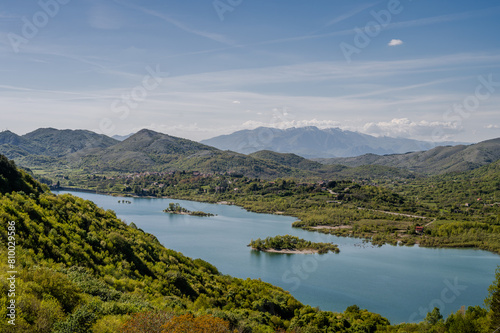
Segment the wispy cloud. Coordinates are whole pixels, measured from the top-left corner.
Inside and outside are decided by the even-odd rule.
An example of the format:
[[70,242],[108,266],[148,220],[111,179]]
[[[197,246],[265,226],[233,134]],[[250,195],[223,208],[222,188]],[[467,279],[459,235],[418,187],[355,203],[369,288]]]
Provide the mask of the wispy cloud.
[[[287,66],[279,66],[201,73],[174,77],[169,80],[172,84],[172,88],[178,89],[202,87],[204,89],[209,86],[215,89],[242,88],[249,86],[254,86],[264,83],[268,84],[302,82],[318,82],[331,80],[345,84],[349,82],[358,82],[353,80],[360,79],[364,81],[370,78],[378,81],[386,77],[417,73],[439,71],[444,72],[449,71],[454,74],[455,68],[466,65],[471,68],[475,66],[494,65],[500,66],[500,55],[488,53],[468,53],[464,54],[453,54],[441,56],[393,61],[373,61],[359,62],[348,67],[342,62],[319,62],[305,63]],[[444,83],[463,78],[455,74],[449,77],[429,80],[430,84]],[[410,85],[416,89],[426,82]],[[394,88],[405,88],[400,86]],[[377,91],[372,88],[370,91]]]
[[110,30],[115,30],[120,28],[124,25],[125,20],[119,16],[116,11],[102,4],[93,6],[90,10],[89,17],[89,22],[90,26],[97,29]]
[[389,24],[386,29],[390,29],[407,28],[412,27],[429,25],[441,23],[468,19],[497,14],[500,12],[500,6],[496,6],[491,8],[479,10],[456,13],[436,16],[412,20],[393,23]]
[[[412,20],[391,23],[382,29],[387,30],[398,29],[437,24],[447,22],[462,20],[489,15],[492,15],[500,11],[500,7],[495,7],[487,9],[444,15],[430,17]],[[355,33],[355,26],[351,29],[346,29],[325,33],[289,37],[264,41],[245,46],[265,45],[283,43],[315,39],[326,38],[335,36],[350,35]]]
[[188,33],[209,39],[216,42],[232,46],[236,46],[236,43],[235,43],[226,37],[220,34],[210,32],[201,30],[191,27],[185,23],[175,19],[163,13],[152,10],[146,8],[121,1],[115,1],[125,6],[138,10],[146,14],[160,19]]
[[4,11],[0,11],[0,19],[6,20],[19,19],[20,17],[20,16],[8,13]]
[[343,21],[348,19],[356,15],[361,12],[365,11],[369,8],[373,7],[383,1],[379,1],[377,2],[362,5],[348,12],[338,16],[332,19],[328,22],[326,23],[324,28],[326,28]]

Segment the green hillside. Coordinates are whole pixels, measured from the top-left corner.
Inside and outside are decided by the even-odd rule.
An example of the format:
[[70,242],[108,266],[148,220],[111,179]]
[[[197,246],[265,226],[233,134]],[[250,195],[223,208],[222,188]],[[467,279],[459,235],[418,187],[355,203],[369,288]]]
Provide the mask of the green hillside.
[[[499,288],[495,284],[491,290],[491,312],[479,307],[469,307],[465,315],[453,314],[445,321],[434,311],[428,315],[424,323],[392,326],[382,317],[352,305],[342,313],[325,312],[303,305],[282,289],[257,280],[243,280],[220,274],[214,266],[200,259],[193,260],[163,246],[153,235],[145,233],[134,225],[127,225],[116,217],[114,212],[101,209],[91,202],[68,195],[55,196],[24,172],[17,170],[14,163],[0,155],[0,254],[7,259],[8,233],[16,239],[15,262],[1,261],[0,275],[2,292],[0,296],[0,315],[6,318],[9,303],[14,299],[16,306],[15,328],[5,320],[0,323],[0,332],[180,332],[173,329],[183,324],[206,326],[210,323],[224,324],[225,329],[209,329],[202,332],[230,332],[229,327],[237,332],[445,332],[465,332],[456,329],[463,326],[474,328],[469,332],[487,332],[500,315],[493,305],[500,296]],[[15,296],[8,296],[13,287],[7,278],[15,268]]]
[[380,155],[368,154],[356,157],[346,158],[316,159],[325,164],[340,164],[353,167],[364,165],[380,165],[401,168],[424,174],[440,174],[472,170],[496,161],[500,159],[500,138],[490,140],[467,146],[462,145],[456,146],[437,147],[427,151],[403,154],[387,155]]
[[168,171],[176,170],[197,171],[207,173],[228,173],[245,174],[250,176],[273,177],[288,174],[300,174],[301,170],[281,165],[272,161],[258,160],[252,157],[228,151],[224,151],[192,141],[148,130],[142,130],[129,138],[106,149],[97,151],[81,157],[81,162],[75,165],[89,172],[108,172],[112,171],[119,172]]
[[305,170],[316,170],[322,168],[322,163],[312,161],[292,153],[279,153],[267,150],[263,150],[250,154],[248,156],[265,160],[270,160],[280,164]]
[[288,177],[320,180],[334,177],[346,179],[405,178],[410,179],[420,175],[439,174],[471,170],[500,159],[500,139],[491,140],[468,146],[438,147],[427,151],[396,155],[376,155],[370,154],[352,158],[319,159],[315,161],[309,160],[294,154],[278,153],[264,150],[247,155],[222,150],[189,140],[171,136],[145,129],[140,131],[121,142],[103,135],[81,130],[58,130],[49,128],[37,130],[22,136],[6,131],[0,133],[0,152],[13,159],[21,166],[33,169],[35,173],[50,176],[79,172],[83,175],[95,173],[110,173],[190,171],[205,173],[241,174],[250,177],[269,179]]
[[19,136],[9,131],[0,132],[0,144],[7,144],[8,146],[0,148],[0,152],[10,158],[16,158],[6,148],[14,149],[12,147],[18,147],[25,153],[22,155],[41,155],[53,157],[62,157],[83,150],[93,148],[105,148],[117,143],[117,140],[85,130],[59,130],[51,128],[41,128],[22,136]]
[[7,131],[0,132],[0,152],[6,156],[13,159],[22,157],[30,154],[36,151],[36,147],[33,146],[29,141],[22,137],[12,132],[7,130]]
[[[100,209],[91,202],[68,195],[55,196],[41,188],[31,177],[17,170],[13,163],[1,158],[2,191],[0,197],[0,234],[2,255],[6,255],[8,221],[15,222],[16,254],[16,295],[17,313],[15,330],[5,320],[0,323],[1,332],[115,332],[136,312],[162,311],[174,314],[192,313],[213,315],[224,319],[241,332],[273,332],[279,328],[327,328],[345,332],[349,327],[364,327],[372,329],[389,324],[386,319],[359,309],[355,311],[356,319],[350,318],[350,314],[336,314],[320,311],[301,304],[282,289],[256,280],[242,280],[220,274],[215,267],[199,259],[193,260],[162,246],[155,237],[119,220],[113,212]],[[4,281],[0,286],[3,290],[0,297],[1,315],[6,318],[8,284]],[[2,261],[1,279],[6,282],[8,268],[6,261]]]

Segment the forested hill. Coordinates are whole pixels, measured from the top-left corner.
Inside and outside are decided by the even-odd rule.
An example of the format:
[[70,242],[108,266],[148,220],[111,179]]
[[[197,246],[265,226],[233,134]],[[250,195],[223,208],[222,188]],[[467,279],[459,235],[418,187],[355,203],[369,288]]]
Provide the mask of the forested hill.
[[[354,328],[371,331],[389,324],[385,318],[354,307],[344,314],[322,312],[300,303],[283,290],[266,283],[254,280],[243,280],[220,274],[215,267],[200,259],[193,260],[162,246],[155,237],[119,220],[113,212],[101,209],[91,202],[68,195],[56,196],[42,189],[30,176],[15,169],[15,165],[1,156],[0,175],[2,182],[0,197],[0,223],[1,257],[6,258],[7,228],[15,222],[16,258],[16,326],[12,327],[5,319],[0,322],[0,332],[162,332],[161,325],[180,316],[187,313],[219,317],[232,328],[242,332],[273,332],[280,328],[308,332],[324,331],[349,332]],[[8,295],[7,282],[2,282],[0,300],[2,317],[6,318]],[[1,260],[0,280],[7,281],[7,260]]]
[[321,169],[323,165],[321,163],[312,161],[292,153],[279,153],[267,150],[263,150],[250,154],[249,156],[260,159],[273,161],[280,164],[304,170],[316,170]]
[[[237,174],[255,178],[272,179],[283,177],[294,177],[302,179],[337,177],[344,178],[390,175],[410,176],[408,172],[382,166],[368,170],[364,167],[359,170],[341,166],[323,165],[293,154],[282,154],[269,151],[256,152],[250,156],[230,151],[225,151],[189,140],[175,137],[145,129],[140,131],[120,142],[109,138],[99,141],[103,136],[91,135],[88,143],[84,142],[81,131],[41,129],[21,137],[11,132],[0,133],[0,153],[4,152],[22,166],[51,177],[62,174],[73,173],[77,170],[84,175],[99,173],[110,173],[192,171],[211,174]],[[39,146],[44,145],[47,152],[67,152],[63,156],[47,155]],[[61,146],[63,141],[72,149],[63,150]]]
[[364,165],[378,165],[401,168],[424,174],[441,174],[455,172],[461,172],[475,169],[496,161],[500,159],[500,138],[498,138],[471,145],[447,146],[437,147],[427,151],[416,152],[404,154],[386,155],[380,155],[368,154],[356,157],[348,158],[316,159],[318,161],[325,164],[339,164],[352,167]]
[[370,178],[392,175],[403,178],[411,178],[419,174],[439,174],[471,170],[500,159],[500,139],[489,140],[473,145],[439,147],[426,151],[394,155],[377,155],[371,154],[348,158],[319,159],[312,161],[291,153],[279,153],[268,150],[260,151],[247,155],[231,151],[225,151],[200,143],[144,129],[121,141],[91,132],[79,130],[78,131],[49,129],[40,129],[22,136],[6,131],[0,133],[0,153],[14,160],[20,165],[44,173],[66,174],[78,170],[88,174],[111,172],[152,172],[195,171],[203,173],[236,174],[265,179],[274,179],[279,177],[312,178],[319,180],[332,177],[349,178],[365,177]]
[[[267,160],[258,159],[245,155],[228,151],[224,151],[189,140],[175,137],[145,129],[140,131],[121,142],[110,138],[93,133],[87,137],[87,131],[75,131],[47,129],[41,129],[21,137],[9,132],[0,132],[0,152],[15,160],[20,166],[52,172],[57,169],[64,173],[70,170],[82,170],[87,173],[102,172],[130,172],[186,170],[197,171],[207,173],[229,173],[244,174],[249,176],[273,178],[286,175],[303,177],[308,174],[301,170]],[[67,150],[62,149],[66,144]]]
[[0,153],[4,154],[11,158],[23,157],[31,155],[41,155],[53,157],[62,157],[77,152],[94,148],[106,148],[119,142],[117,140],[85,130],[59,130],[51,128],[41,128],[21,136],[9,131],[0,132]]

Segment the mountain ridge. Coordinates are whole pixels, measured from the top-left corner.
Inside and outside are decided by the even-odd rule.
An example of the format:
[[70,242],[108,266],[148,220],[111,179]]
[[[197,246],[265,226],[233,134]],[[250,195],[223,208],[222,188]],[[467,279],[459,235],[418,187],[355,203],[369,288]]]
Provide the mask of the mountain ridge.
[[53,157],[61,157],[69,154],[88,149],[108,147],[120,142],[109,137],[86,130],[60,130],[52,128],[40,128],[21,136],[9,131],[0,132],[0,152],[10,158],[14,158],[9,152],[9,150],[17,151],[18,155],[43,155]]
[[[0,132],[0,152],[24,167],[48,171],[61,170],[78,170],[89,173],[102,172],[135,172],[196,171],[204,173],[233,173],[259,178],[289,177],[310,178],[347,177],[351,175],[356,177],[397,174],[402,177],[413,177],[412,173],[421,174],[439,174],[449,172],[457,172],[474,169],[500,159],[500,139],[494,139],[471,145],[441,146],[428,150],[402,154],[376,155],[371,153],[356,157],[338,158],[307,159],[297,154],[262,150],[248,155],[228,150],[223,151],[209,145],[147,129],[143,129],[122,141],[117,140],[85,130],[61,130],[48,128],[37,130],[21,136],[9,131]],[[316,133],[317,128],[311,127],[306,130]]]
[[348,158],[313,159],[324,164],[339,164],[351,167],[366,165],[380,165],[384,166],[402,168],[421,173],[430,174],[439,174],[453,172],[460,172],[468,170],[472,170],[499,160],[500,158],[500,138],[496,138],[469,145],[445,146],[438,147],[425,151],[415,152],[403,154],[382,155],[366,154],[361,156]]
[[366,134],[334,128],[320,129],[314,126],[283,129],[260,127],[253,130],[242,130],[227,135],[223,135],[200,141],[202,143],[210,145],[223,150],[230,150],[246,154],[250,154],[262,150],[269,150],[281,153],[292,153],[306,158],[349,157],[362,155],[368,153],[380,155],[427,150],[440,145],[459,144],[452,142],[435,142],[421,141],[403,138],[377,137]]

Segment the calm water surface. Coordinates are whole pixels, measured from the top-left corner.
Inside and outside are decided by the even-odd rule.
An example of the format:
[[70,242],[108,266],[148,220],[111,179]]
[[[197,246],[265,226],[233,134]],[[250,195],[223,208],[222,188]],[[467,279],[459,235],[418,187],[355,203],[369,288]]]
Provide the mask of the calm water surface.
[[[437,249],[389,246],[375,247],[362,243],[359,239],[341,238],[292,228],[293,217],[251,213],[235,206],[220,205],[170,199],[127,198],[132,204],[117,203],[124,198],[80,192],[69,192],[74,195],[94,202],[101,207],[114,210],[120,218],[128,223],[133,222],[146,232],[154,234],[164,246],[180,252],[192,258],[201,258],[215,265],[222,273],[241,278],[258,278],[288,290],[303,303],[333,311],[344,311],[346,307],[354,304],[380,314],[389,319],[393,323],[421,321],[426,313],[437,306],[445,316],[458,310],[461,306],[482,305],[487,295],[487,289],[494,279],[494,272],[500,261],[500,256],[488,252],[475,250]],[[340,254],[287,255],[255,252],[246,246],[252,239],[288,234],[316,242],[332,242],[340,246]],[[162,212],[170,202],[175,202],[192,211],[200,210],[218,215],[213,217],[201,217],[167,214]]]

